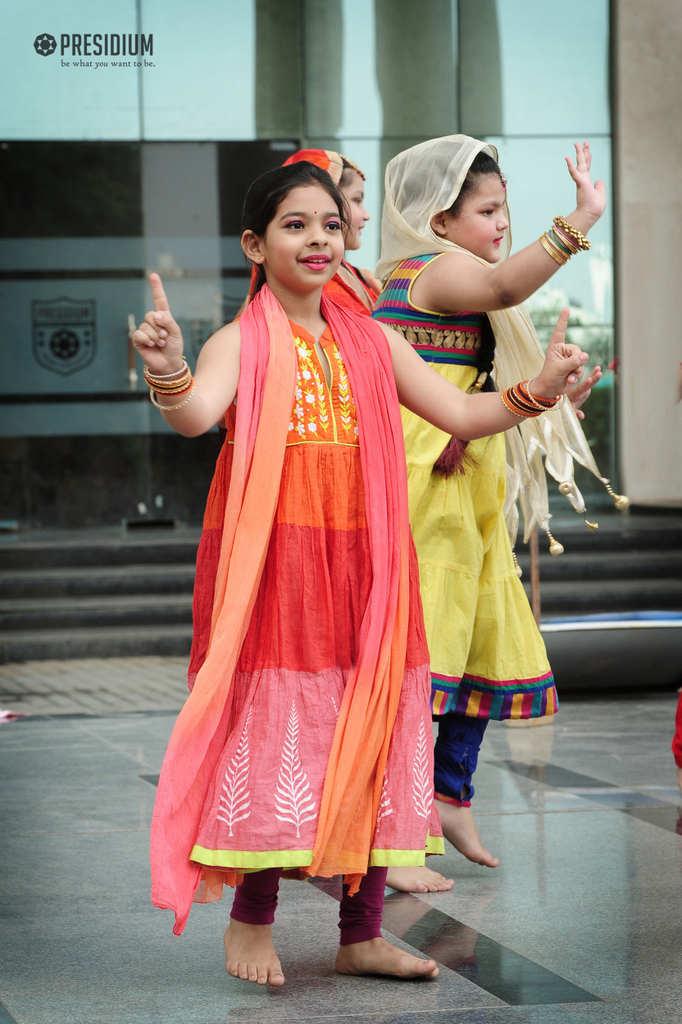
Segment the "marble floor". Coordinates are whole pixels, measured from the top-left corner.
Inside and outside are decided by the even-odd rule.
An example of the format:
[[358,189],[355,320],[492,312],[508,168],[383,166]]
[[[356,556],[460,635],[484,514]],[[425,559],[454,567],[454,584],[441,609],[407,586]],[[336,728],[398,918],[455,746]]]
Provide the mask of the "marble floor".
[[344,977],[334,974],[338,885],[334,882],[283,882],[275,935],[288,981],[281,990],[261,989],[227,976],[220,949],[230,901],[195,907],[183,937],[173,938],[170,913],[152,909],[149,900],[148,831],[160,764],[175,715],[171,710],[35,714],[0,726],[0,1024],[223,1024],[230,1021],[368,1024],[569,1024],[677,1024],[682,1021],[682,807],[670,751],[676,696],[633,701],[565,701],[554,725],[515,729],[495,722],[488,729],[476,778],[475,812],[484,841],[502,858],[496,871],[473,865],[452,850],[430,863],[455,877],[453,892],[418,897],[387,892],[384,925],[387,938],[439,961],[441,975],[432,983]]

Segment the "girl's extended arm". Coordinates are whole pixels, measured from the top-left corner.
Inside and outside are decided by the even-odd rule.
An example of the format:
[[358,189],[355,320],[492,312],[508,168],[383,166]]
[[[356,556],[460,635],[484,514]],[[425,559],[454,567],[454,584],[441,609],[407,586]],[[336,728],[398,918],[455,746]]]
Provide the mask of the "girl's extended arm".
[[[195,371],[192,398],[175,411],[171,408],[183,401],[187,396],[156,396],[159,405],[170,407],[168,412],[161,413],[166,421],[182,435],[192,437],[206,432],[220,420],[236,395],[240,370],[240,331],[238,322],[222,328],[207,341],[200,353]],[[133,343],[153,375],[164,376],[180,371],[183,365],[183,340],[181,332],[170,312],[167,299],[159,275],[151,274],[150,281],[156,310],[147,313],[144,321],[132,336]]]
[[[419,290],[420,306],[442,312],[468,310],[483,312],[507,308],[523,302],[548,280],[560,267],[537,240],[495,267],[484,266],[461,253],[454,252],[435,261],[428,274],[423,276]],[[592,183],[590,175],[592,155],[586,142],[583,146],[576,144],[576,164],[567,156],[568,171],[576,184],[577,196],[577,207],[566,219],[585,236],[602,214],[606,203],[604,183],[599,181]]]
[[[469,395],[454,386],[426,365],[405,339],[384,325],[380,325],[389,341],[399,399],[407,408],[446,432],[466,440],[489,435],[517,425],[520,419],[507,410],[497,393]],[[218,422],[236,396],[240,369],[240,330],[236,322],[221,329],[206,342],[198,359],[191,399],[180,408],[173,410],[185,397],[157,395],[158,403],[170,408],[163,418],[183,436],[196,436],[207,431]],[[133,342],[152,374],[161,376],[180,372],[183,364],[183,341],[180,329],[172,317],[160,278],[154,274],[150,278],[155,305],[133,336]],[[533,382],[531,390],[536,397],[549,398],[564,393],[581,378],[588,356],[576,346],[564,344],[564,338],[569,310],[564,309],[549,344],[543,369]]]
[[[506,408],[499,394],[491,392],[472,395],[465,393],[427,366],[405,339],[384,325],[381,325],[389,339],[398,394],[401,404],[419,416],[445,432],[464,440],[470,440],[503,431],[519,424],[522,420]],[[575,346],[566,344],[564,340],[569,310],[564,308],[551,338],[542,371],[532,382],[531,391],[536,398],[550,398],[564,393],[581,378],[588,355]]]

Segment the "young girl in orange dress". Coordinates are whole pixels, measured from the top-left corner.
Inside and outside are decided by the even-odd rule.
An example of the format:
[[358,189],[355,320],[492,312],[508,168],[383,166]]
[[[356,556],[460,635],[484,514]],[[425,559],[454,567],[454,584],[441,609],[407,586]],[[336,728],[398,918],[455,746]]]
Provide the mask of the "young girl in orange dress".
[[[307,149],[295,152],[284,162],[283,167],[304,161],[312,163],[328,174],[346,200],[348,215],[344,241],[346,251],[355,251],[361,247],[361,233],[370,216],[364,204],[365,175],[353,161],[338,152],[319,149]],[[357,268],[343,258],[335,275],[324,285],[324,294],[339,304],[360,313],[370,314],[381,289],[380,284],[370,270]],[[256,293],[257,274],[254,266],[248,296],[240,310],[239,316]]]
[[202,348],[194,379],[183,359],[183,340],[156,275],[151,278],[156,307],[134,334],[152,397],[169,423],[187,437],[208,431],[227,411],[228,432],[210,492],[198,561],[191,693],[175,724],[160,776],[151,835],[152,901],[175,912],[175,933],[182,933],[193,903],[220,899],[224,883],[237,886],[225,940],[226,970],[243,980],[281,986],[285,978],[271,938],[279,879],[284,869],[303,877],[344,875],[337,972],[434,978],[438,967],[395,948],[381,937],[380,924],[387,865],[418,863],[443,846],[433,800],[429,669],[418,584],[418,568],[409,530],[405,460],[399,403],[448,432],[467,438],[488,435],[556,406],[566,389],[579,378],[587,355],[563,342],[568,311],[560,318],[540,374],[499,394],[469,397],[430,369],[402,337],[324,297],[323,286],[337,272],[344,253],[345,202],[328,175],[307,162],[270,171],[254,182],[245,200],[243,249],[258,269],[258,292],[238,322],[222,328]]

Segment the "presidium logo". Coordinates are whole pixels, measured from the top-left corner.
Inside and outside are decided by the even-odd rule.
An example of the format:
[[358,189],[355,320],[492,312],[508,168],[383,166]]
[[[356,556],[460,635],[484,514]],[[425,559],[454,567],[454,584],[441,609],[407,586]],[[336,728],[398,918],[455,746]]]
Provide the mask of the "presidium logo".
[[33,352],[36,361],[44,368],[63,376],[68,376],[87,367],[94,360],[96,352],[96,300],[74,299],[64,296],[52,300],[34,300],[32,304]]
[[[54,36],[48,33],[41,33],[34,39],[33,46],[38,55],[48,57],[55,53],[59,45],[63,66],[71,66],[62,59],[67,53],[71,58],[96,57],[138,57],[153,56],[153,34],[145,35],[141,33],[62,33],[59,38],[59,44]],[[81,59],[73,62],[74,66],[108,66],[105,61],[85,62]],[[132,62],[124,64],[112,62],[115,66],[133,66]],[[134,62],[134,66],[142,66],[142,60]],[[154,65],[144,60],[145,67]]]
[[51,34],[44,33],[37,36],[34,42],[34,48],[39,55],[44,56],[49,56],[53,54],[58,46],[56,40]]

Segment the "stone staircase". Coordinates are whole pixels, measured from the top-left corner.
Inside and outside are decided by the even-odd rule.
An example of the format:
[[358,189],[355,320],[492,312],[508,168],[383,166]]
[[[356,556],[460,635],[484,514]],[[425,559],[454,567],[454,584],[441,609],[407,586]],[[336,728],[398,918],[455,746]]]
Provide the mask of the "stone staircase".
[[[600,529],[592,534],[577,517],[573,520],[551,520],[553,535],[564,545],[565,553],[557,557],[549,556],[547,539],[540,534],[541,615],[543,619],[567,615],[647,611],[682,611],[682,514],[658,516],[624,514],[600,517]],[[526,591],[530,596],[530,569],[527,548],[517,544],[518,559],[523,571],[522,578]]]
[[0,545],[0,663],[38,659],[189,654],[192,634],[191,608],[196,552],[201,531],[188,529],[126,531],[123,527],[100,530],[39,532],[4,539]]
[[[39,531],[0,538],[0,663],[38,659],[188,654],[191,642],[191,608],[195,555],[201,531],[189,528],[131,531],[116,527],[78,531]],[[565,546],[565,554],[555,559],[546,553],[547,543],[541,538],[540,578],[543,619],[608,612],[682,610],[682,515],[642,516],[630,514],[603,517],[600,530],[592,535],[580,521],[553,521],[553,531]],[[524,585],[529,586],[528,554],[518,547]]]

